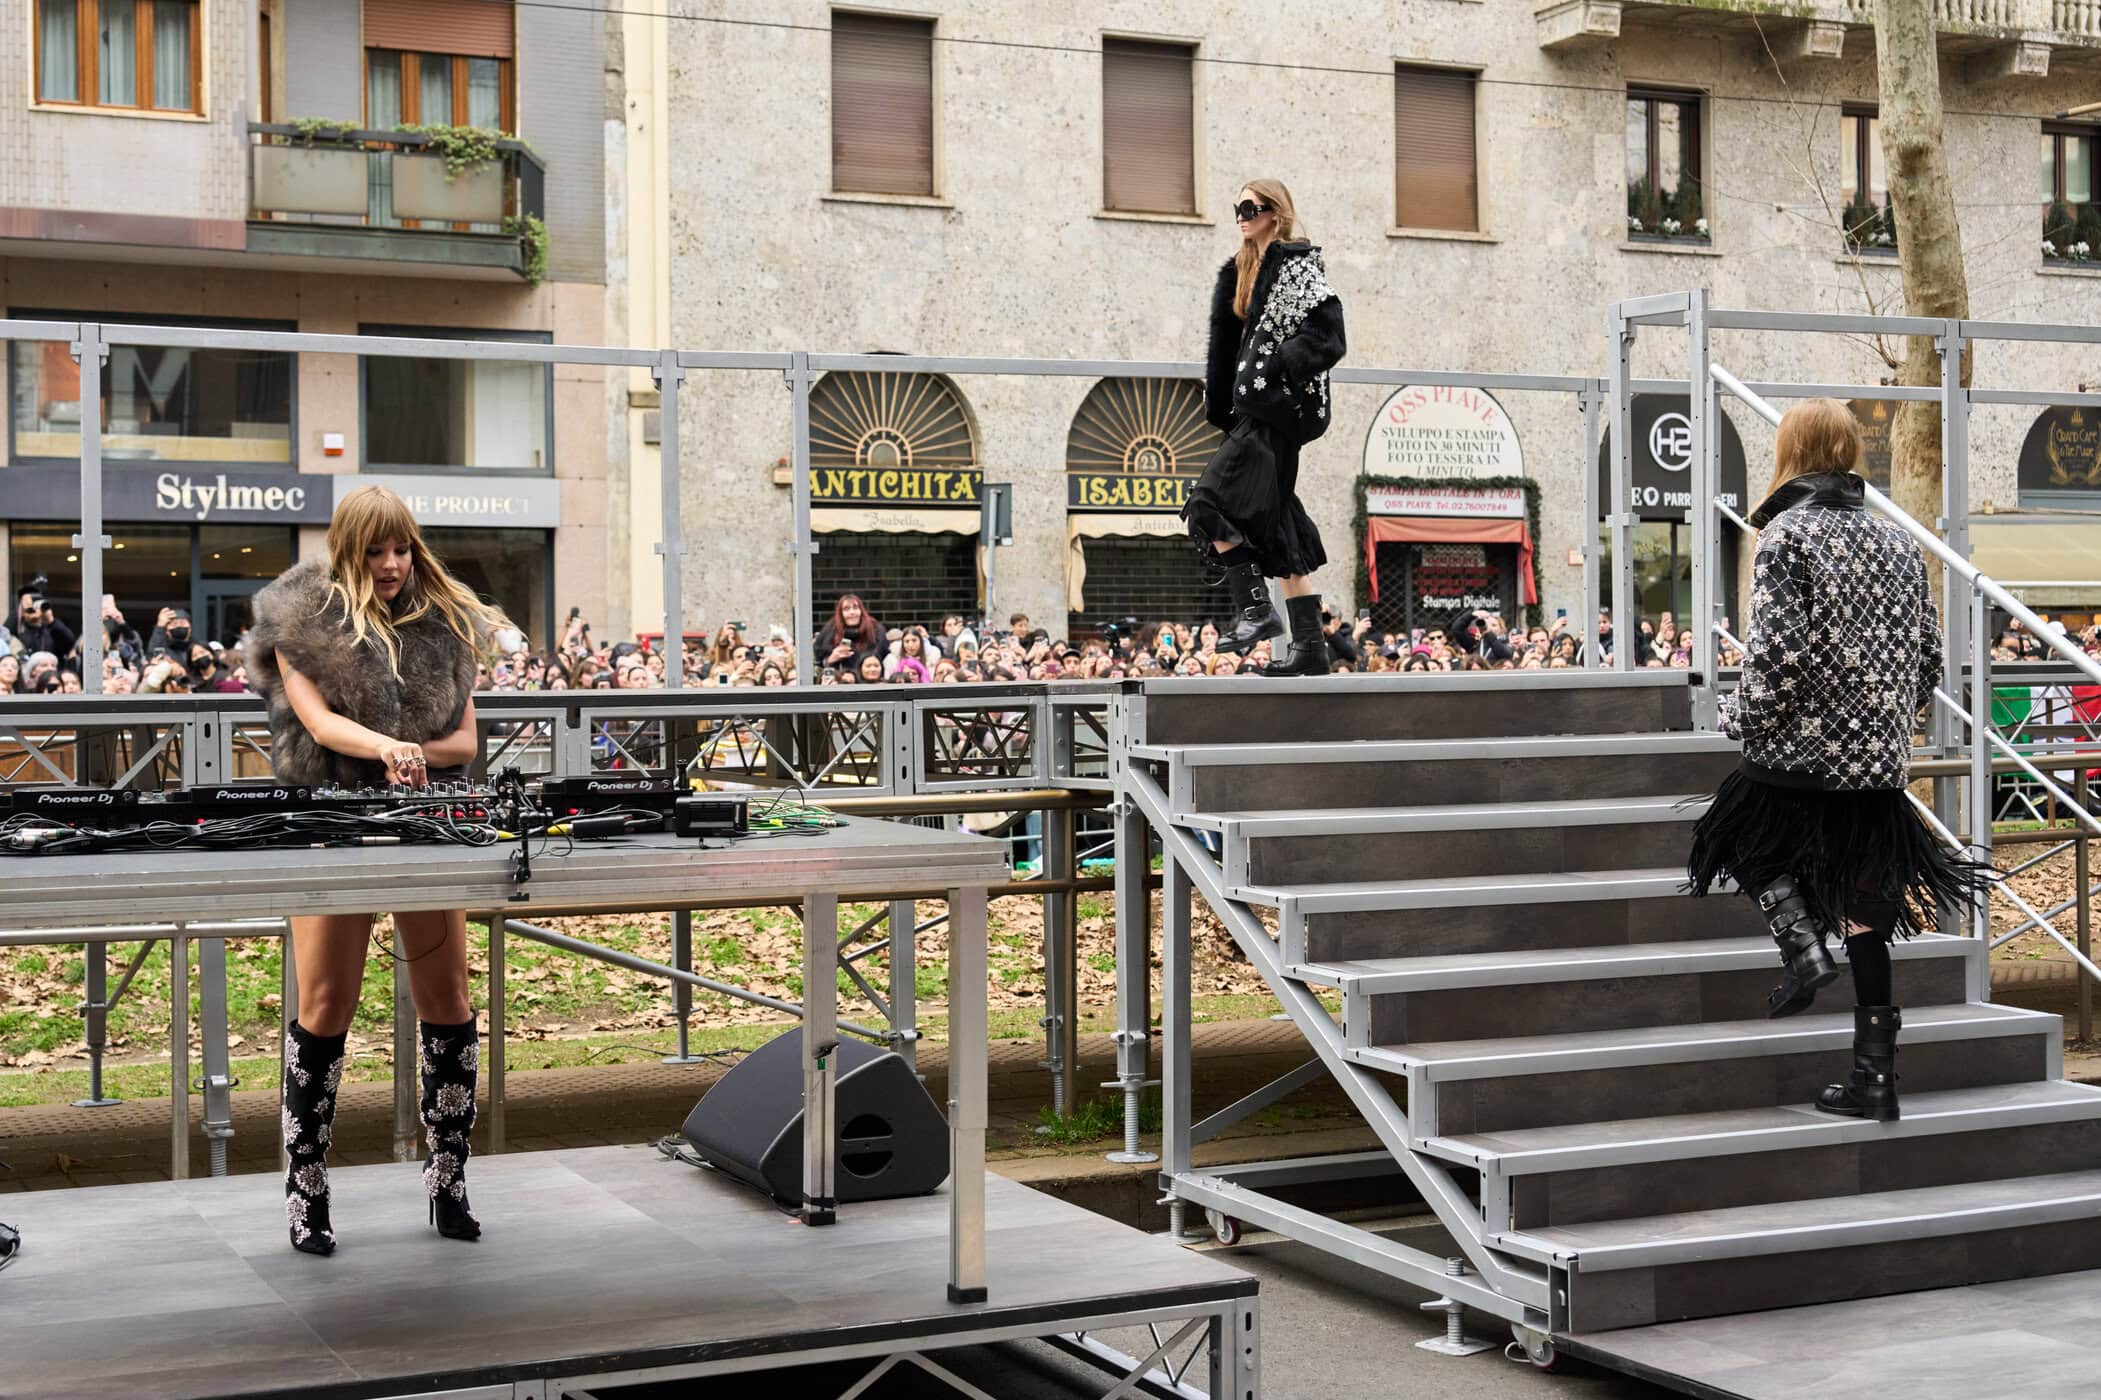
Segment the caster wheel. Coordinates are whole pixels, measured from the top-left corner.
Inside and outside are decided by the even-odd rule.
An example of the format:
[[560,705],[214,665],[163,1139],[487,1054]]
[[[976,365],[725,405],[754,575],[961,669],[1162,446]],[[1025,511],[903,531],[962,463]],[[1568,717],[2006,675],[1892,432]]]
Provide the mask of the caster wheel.
[[[1560,1372],[1563,1368],[1563,1360],[1549,1335],[1521,1325],[1512,1325],[1513,1340],[1506,1350],[1517,1353],[1537,1370],[1546,1373]],[[1510,1359],[1520,1359],[1517,1354]]]
[[1215,1223],[1215,1235],[1219,1245],[1231,1247],[1238,1244],[1241,1240],[1244,1226],[1237,1218],[1220,1215]]

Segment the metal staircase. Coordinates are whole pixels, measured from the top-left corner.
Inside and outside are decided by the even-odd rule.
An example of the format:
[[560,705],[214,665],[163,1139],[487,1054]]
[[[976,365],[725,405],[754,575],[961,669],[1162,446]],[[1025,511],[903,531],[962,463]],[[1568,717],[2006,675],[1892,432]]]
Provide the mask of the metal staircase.
[[[1694,901],[1681,893],[1684,853],[1701,801],[1738,759],[1728,739],[1694,730],[1685,672],[1551,673],[1148,683],[1121,696],[1115,769],[1128,841],[1156,832],[1164,849],[1163,1184],[1177,1204],[1296,1237],[1507,1320],[1539,1360],[1555,1335],[2088,1268],[2101,1258],[2101,1090],[2063,1082],[2059,1017],[1991,1004],[1986,947],[1974,937],[1927,935],[1895,948],[1904,1119],[1885,1125],[1830,1117],[1808,1107],[1817,1089],[1849,1068],[1851,985],[1842,978],[1807,1015],[1771,1022],[1762,1013],[1779,961],[1755,909],[1735,894]],[[1317,1061],[1201,1124],[1190,1120],[1188,908],[1200,893],[1305,1032]],[[1382,1140],[1376,1153],[1206,1170],[1190,1165],[1193,1145],[1323,1071],[1334,1077]],[[1399,1171],[1449,1231],[1460,1262],[1317,1214],[1276,1194],[1293,1183]]]

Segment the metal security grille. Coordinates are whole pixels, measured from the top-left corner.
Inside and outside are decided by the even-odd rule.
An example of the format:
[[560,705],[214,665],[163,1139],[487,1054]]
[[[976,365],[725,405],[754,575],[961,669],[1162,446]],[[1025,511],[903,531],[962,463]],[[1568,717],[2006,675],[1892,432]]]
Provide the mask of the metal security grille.
[[1460,611],[1477,608],[1499,613],[1514,623],[1517,603],[1516,548],[1511,545],[1388,543],[1377,546],[1381,597],[1371,610],[1375,629],[1402,633],[1417,627],[1445,627]]
[[1201,472],[1223,436],[1204,417],[1201,388],[1192,380],[1148,379],[1105,379],[1091,391],[1076,414],[1068,437],[1067,464],[1069,472],[1159,473],[1193,475]]
[[1085,540],[1086,575],[1085,590],[1086,609],[1068,615],[1068,637],[1076,639],[1101,635],[1105,624],[1134,616],[1138,622],[1175,621],[1197,625],[1204,621],[1222,622],[1231,610],[1226,590],[1207,586],[1202,580],[1201,561],[1190,541],[1181,537],[1104,537]]
[[834,533],[822,536],[822,547],[813,560],[815,614],[805,620],[805,636],[813,635],[828,620],[840,594],[858,594],[876,619],[886,627],[922,624],[934,631],[945,614],[953,612],[974,620],[977,615],[977,536],[955,534]]
[[880,372],[839,371],[827,375],[810,389],[810,460],[816,466],[908,467],[969,466],[977,461],[974,436],[959,396],[949,384],[935,375]]

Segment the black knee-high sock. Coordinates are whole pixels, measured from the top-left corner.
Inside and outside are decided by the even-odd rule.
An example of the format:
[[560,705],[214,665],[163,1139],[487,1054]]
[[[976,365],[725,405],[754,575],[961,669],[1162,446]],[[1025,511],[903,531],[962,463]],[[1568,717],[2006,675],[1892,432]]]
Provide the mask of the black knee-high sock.
[[1852,971],[1857,1003],[1862,1006],[1892,1006],[1893,986],[1892,965],[1888,941],[1882,934],[1871,932],[1846,938],[1846,950]]

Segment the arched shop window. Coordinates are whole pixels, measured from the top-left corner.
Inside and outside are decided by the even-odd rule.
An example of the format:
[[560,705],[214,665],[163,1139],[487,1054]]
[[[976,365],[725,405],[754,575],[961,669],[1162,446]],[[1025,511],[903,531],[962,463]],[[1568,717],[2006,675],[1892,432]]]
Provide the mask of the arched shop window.
[[815,615],[803,623],[812,632],[828,618],[840,593],[856,592],[884,625],[935,624],[949,611],[976,618],[981,607],[977,553],[981,472],[975,431],[964,399],[952,384],[938,376],[914,373],[838,371],[816,382],[810,393],[810,447],[813,530],[825,537],[813,563]]
[[1224,593],[1203,583],[1200,561],[1178,516],[1188,490],[1218,446],[1222,436],[1204,417],[1201,389],[1193,380],[1105,379],[1090,392],[1075,415],[1068,437],[1068,637],[1093,636],[1123,619],[1191,621],[1222,618],[1228,609]]

